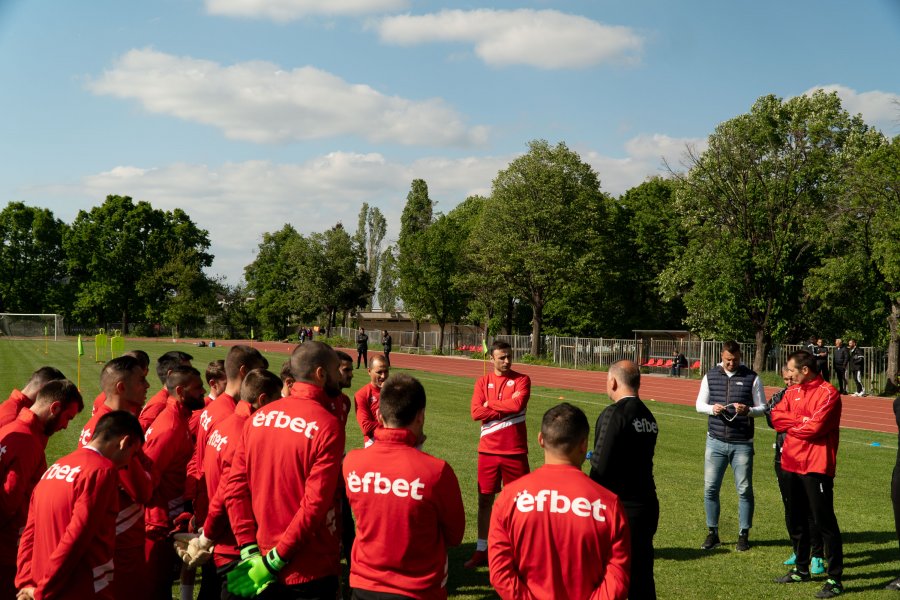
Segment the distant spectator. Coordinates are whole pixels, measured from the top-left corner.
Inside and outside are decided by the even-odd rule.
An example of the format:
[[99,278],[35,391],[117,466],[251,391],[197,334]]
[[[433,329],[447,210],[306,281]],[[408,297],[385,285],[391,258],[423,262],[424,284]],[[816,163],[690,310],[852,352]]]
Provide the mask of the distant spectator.
[[843,343],[842,339],[838,338],[835,341],[835,349],[833,355],[833,367],[835,375],[837,376],[839,393],[845,395],[849,393],[847,389],[847,368],[849,364],[849,353],[848,349]]
[[680,372],[682,368],[686,368],[688,364],[687,360],[683,353],[679,352],[677,349],[673,351],[673,363],[671,367],[671,375],[675,377],[680,377]]
[[357,350],[358,355],[356,368],[360,368],[360,362],[368,369],[367,359],[368,345],[368,337],[363,327],[359,327],[356,338]]
[[300,327],[299,332],[299,341],[301,344],[305,342],[307,337],[307,329],[304,327]]
[[857,346],[857,341],[851,338],[848,342],[849,350],[849,368],[851,377],[856,384],[857,392],[852,395],[856,396],[865,396],[865,389],[862,380],[863,367],[865,358],[863,350]]
[[382,330],[382,340],[383,352],[387,365],[390,366],[390,353],[392,349],[392,338],[390,334],[387,330]]
[[828,350],[824,343],[824,339],[817,338],[815,347],[816,351],[813,354],[816,360],[819,371],[825,381],[830,382],[830,374],[828,366]]

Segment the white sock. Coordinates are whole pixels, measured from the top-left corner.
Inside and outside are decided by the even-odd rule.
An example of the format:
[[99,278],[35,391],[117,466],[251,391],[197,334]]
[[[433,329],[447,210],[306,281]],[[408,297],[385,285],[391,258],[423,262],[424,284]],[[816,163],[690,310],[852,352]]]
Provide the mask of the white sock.
[[181,600],[193,600],[194,596],[194,584],[180,584],[180,596]]
[[486,539],[482,539],[478,538],[476,542],[476,551],[486,551],[487,549],[487,541]]

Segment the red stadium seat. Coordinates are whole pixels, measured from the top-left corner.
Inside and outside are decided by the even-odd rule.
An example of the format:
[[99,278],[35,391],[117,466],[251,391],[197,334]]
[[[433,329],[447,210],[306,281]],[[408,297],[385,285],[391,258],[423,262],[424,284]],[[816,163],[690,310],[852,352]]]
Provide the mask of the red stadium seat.
[[644,363],[640,365],[643,367],[648,367],[653,366],[654,361],[655,363],[654,359],[649,359]]
[[699,360],[697,360],[688,368],[693,369],[699,369],[701,365],[701,361]]
[[660,365],[665,368],[669,368],[673,365],[674,361],[672,359],[668,359],[663,365]]

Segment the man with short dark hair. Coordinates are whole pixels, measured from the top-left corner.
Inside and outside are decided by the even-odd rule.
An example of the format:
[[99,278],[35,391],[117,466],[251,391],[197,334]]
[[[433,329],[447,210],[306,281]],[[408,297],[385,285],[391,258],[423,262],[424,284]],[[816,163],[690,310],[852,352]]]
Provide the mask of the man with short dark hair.
[[390,370],[386,359],[381,355],[375,355],[372,361],[372,366],[367,369],[370,381],[356,392],[355,397],[356,417],[364,438],[364,443],[366,447],[372,444],[374,440],[373,433],[379,425],[376,415],[378,409],[381,388],[389,376]]
[[[122,356],[132,358],[136,360],[140,366],[144,379],[148,375],[150,360],[149,355],[143,350],[136,349],[125,352]],[[91,413],[93,417],[104,403],[106,399],[106,395],[101,386],[101,390],[96,397],[92,406]],[[142,406],[143,408],[145,398],[142,402]]]
[[786,434],[782,448],[781,467],[787,478],[789,517],[788,521],[797,565],[784,576],[774,580],[779,583],[792,583],[810,580],[810,535],[808,518],[811,514],[822,536],[827,564],[827,580],[816,598],[832,598],[843,593],[842,579],[843,565],[842,537],[834,511],[833,500],[833,484],[836,471],[836,458],[840,434],[841,398],[836,389],[819,375],[815,358],[808,352],[802,350],[789,355],[787,369],[794,384],[787,389],[782,400],[772,408],[770,416],[774,429]]
[[358,355],[356,368],[358,369],[361,361],[364,366],[368,369],[367,355],[368,349],[368,336],[365,332],[364,328],[360,326],[356,337],[357,351]]
[[847,370],[849,363],[849,352],[847,348],[840,337],[835,340],[835,349],[833,355],[833,366],[834,372],[837,377],[839,394],[843,395],[848,394],[847,385]]
[[14,421],[0,428],[0,598],[15,598],[16,551],[21,530],[26,522],[31,495],[46,467],[45,451],[49,436],[67,427],[69,422],[83,407],[83,401],[75,385],[67,380],[50,380],[39,387],[34,401],[19,411]]
[[44,366],[35,371],[21,391],[14,389],[6,401],[0,404],[0,428],[15,421],[18,414],[24,408],[30,407],[34,402],[38,392],[49,381],[66,379],[62,372],[52,366]]
[[766,401],[761,381],[756,373],[741,363],[741,351],[737,341],[724,342],[721,357],[722,361],[704,376],[696,402],[696,412],[708,415],[708,430],[706,442],[704,473],[704,502],[708,535],[700,549],[709,550],[720,546],[718,528],[720,509],[720,489],[726,468],[731,465],[738,495],[739,533],[736,550],[742,552],[750,549],[749,536],[754,508],[754,497],[752,483],[754,417],[765,413]]
[[529,472],[526,423],[526,410],[530,395],[530,377],[512,370],[512,348],[507,342],[495,341],[490,350],[491,372],[476,381],[470,407],[472,419],[482,421],[478,453],[478,512],[476,549],[471,558],[463,566],[467,568],[473,568],[487,564],[487,536],[490,524],[492,507],[496,494],[505,486]]
[[[348,498],[357,522],[357,535],[353,548],[349,582],[355,599],[362,600],[405,597],[421,599],[446,598],[447,548],[461,543],[465,528],[465,514],[458,479],[449,464],[416,448],[425,440],[424,430],[426,397],[422,384],[409,375],[401,374],[390,378],[382,388],[380,411],[383,426],[374,431],[376,443],[366,449],[350,451],[344,462],[343,473]],[[382,492],[389,485],[390,493]]]
[[166,407],[168,399],[167,384],[167,376],[176,366],[190,366],[193,358],[190,354],[180,351],[169,351],[158,358],[156,368],[156,373],[162,385],[162,389],[147,401],[139,417],[142,426],[146,430]]
[[865,359],[865,355],[863,349],[859,347],[855,339],[849,339],[848,344],[849,349],[848,353],[850,378],[855,382],[857,390],[853,395],[856,396],[865,396],[865,389],[862,378]]
[[383,352],[387,365],[390,366],[390,354],[392,351],[392,337],[389,331],[383,329],[382,334],[382,342]]
[[638,396],[640,385],[640,369],[633,361],[621,360],[610,366],[606,379],[607,394],[613,402],[598,417],[595,429],[595,444],[591,459],[590,478],[617,495],[628,517],[631,545],[631,584],[629,594],[631,600],[656,599],[656,593],[653,569],[654,563],[653,538],[658,528],[659,506],[653,474],[653,461],[658,433],[658,426],[654,416]]
[[118,480],[116,469],[128,463],[143,440],[143,433],[136,416],[124,411],[112,411],[99,420],[94,437],[89,444],[60,459],[44,473],[32,496],[28,519],[19,548],[16,585],[19,590],[19,600],[38,598],[48,600],[93,598],[120,600],[113,593],[110,584],[113,577],[117,503],[116,490]]
[[334,598],[338,589],[340,539],[336,517],[340,509],[336,492],[344,447],[344,428],[327,407],[340,393],[337,355],[329,345],[315,341],[309,341],[294,348],[291,357],[291,371],[296,379],[289,397],[278,400],[257,411],[244,428],[227,484],[226,505],[242,560],[228,575],[228,588],[231,593],[248,596],[264,593],[260,598]]
[[490,529],[490,581],[503,600],[525,598],[602,598],[612,600],[625,600],[629,589],[630,546],[627,520],[619,499],[610,491],[590,479],[580,470],[586,454],[590,429],[584,412],[566,402],[549,409],[543,418],[538,441],[544,451],[545,465],[504,487],[494,506]]

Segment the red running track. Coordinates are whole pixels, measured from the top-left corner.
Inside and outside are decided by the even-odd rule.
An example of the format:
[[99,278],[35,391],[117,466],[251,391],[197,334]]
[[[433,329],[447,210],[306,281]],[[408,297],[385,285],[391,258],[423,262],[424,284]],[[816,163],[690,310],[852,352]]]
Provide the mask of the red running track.
[[[897,434],[898,430],[893,412],[892,399],[879,397],[858,397],[846,395],[841,397],[843,403],[841,427]],[[534,386],[598,393],[606,393],[606,373],[597,371],[584,371],[555,367],[516,364],[514,369],[529,375]],[[471,378],[480,377],[484,371],[484,363],[467,358],[391,353],[391,362],[394,367]],[[647,375],[642,378],[641,391],[642,398],[659,402],[684,405],[694,405],[700,384],[699,380],[693,380],[667,377],[663,375]],[[277,342],[253,342],[253,346],[263,351],[289,353],[296,345]],[[248,341],[222,341],[221,346],[228,346]],[[768,398],[779,389],[766,387],[765,391]],[[352,356],[356,356],[356,350],[345,349]],[[369,352],[370,357],[377,353]]]

